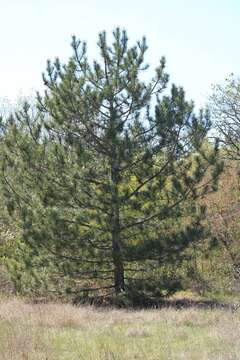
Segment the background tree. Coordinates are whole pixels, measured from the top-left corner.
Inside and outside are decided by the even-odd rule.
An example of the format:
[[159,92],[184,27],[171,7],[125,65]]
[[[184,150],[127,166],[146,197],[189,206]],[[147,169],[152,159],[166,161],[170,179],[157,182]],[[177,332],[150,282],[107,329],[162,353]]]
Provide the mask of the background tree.
[[232,166],[226,167],[224,173],[222,174],[218,192],[209,196],[207,200],[209,209],[208,213],[209,215],[208,219],[212,229],[212,242],[216,247],[221,249],[220,253],[223,259],[218,266],[229,267],[232,279],[236,279],[237,287],[239,292],[240,266],[239,242],[240,236],[240,225],[239,221],[240,211],[240,196],[239,179],[237,174],[238,170],[236,165],[227,163]]
[[225,84],[215,86],[211,100],[212,111],[215,119],[214,123],[217,134],[222,144],[221,149],[221,157],[226,160],[226,169],[221,179],[220,191],[213,196],[209,197],[208,202],[212,213],[210,220],[214,235],[215,242],[223,249],[226,255],[224,263],[229,264],[230,272],[233,278],[237,280],[237,286],[239,290],[239,211],[240,207],[239,186],[239,171],[240,149],[240,83],[239,78],[231,74],[226,80]]
[[197,118],[193,112],[193,103],[186,101],[183,89],[173,85],[169,95],[162,95],[168,83],[168,76],[165,72],[165,59],[162,58],[153,78],[148,82],[143,81],[143,74],[149,67],[143,62],[147,47],[145,37],[133,47],[128,47],[127,32],[115,29],[112,46],[108,46],[105,32],[100,33],[98,44],[101,57],[90,65],[86,53],[86,44],[73,37],[72,43],[73,55],[65,66],[57,58],[54,63],[48,61],[47,71],[43,77],[46,91],[43,97],[38,94],[38,112],[31,114],[27,103],[9,122],[2,171],[2,175],[9,209],[18,209],[22,217],[25,242],[37,251],[42,247],[54,256],[60,273],[69,276],[73,282],[70,291],[100,290],[113,288],[116,293],[137,287],[156,290],[159,294],[175,286],[159,272],[160,266],[178,262],[184,249],[191,243],[200,239],[203,233],[201,222],[204,211],[195,200],[214,189],[221,166],[217,162],[217,146],[204,151],[204,146],[210,125],[209,114],[201,110]]
[[211,97],[212,112],[213,112],[215,119],[215,126],[217,130],[218,135],[220,139],[224,145],[224,149],[228,157],[232,160],[240,160],[240,83],[239,79],[232,74],[226,81],[224,85],[215,85],[214,88],[213,94]]

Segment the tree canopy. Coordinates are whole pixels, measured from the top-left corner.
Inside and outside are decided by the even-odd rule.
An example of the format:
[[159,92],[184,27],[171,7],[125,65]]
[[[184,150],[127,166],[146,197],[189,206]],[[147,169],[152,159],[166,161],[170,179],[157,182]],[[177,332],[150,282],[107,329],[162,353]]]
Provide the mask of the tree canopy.
[[219,138],[224,145],[224,149],[229,159],[240,161],[240,80],[232,74],[232,75],[227,78],[224,85],[215,85],[213,93],[211,97],[212,112],[213,112],[215,120],[215,125]]
[[194,113],[194,104],[186,100],[183,88],[173,84],[168,91],[169,76],[165,71],[165,58],[161,58],[152,78],[144,82],[144,73],[149,69],[144,59],[147,49],[146,38],[139,41],[133,46],[129,46],[127,33],[117,28],[113,33],[113,40],[110,46],[105,32],[100,33],[97,44],[99,56],[92,64],[88,61],[86,44],[73,36],[72,43],[73,54],[65,65],[57,58],[54,62],[48,61],[46,72],[43,77],[46,90],[44,95],[38,94],[35,111],[27,104],[9,119],[5,127],[2,176],[6,200],[9,210],[21,215],[24,241],[37,252],[44,249],[55,263],[62,275],[71,278],[70,291],[76,292],[113,289],[116,294],[136,288],[154,289],[160,293],[175,287],[174,274],[165,276],[161,266],[179,262],[183,252],[189,244],[199,240],[203,234],[202,220],[205,209],[196,200],[215,189],[221,165],[218,161],[218,147],[208,143],[207,135],[211,125],[208,111],[200,110],[198,117]]

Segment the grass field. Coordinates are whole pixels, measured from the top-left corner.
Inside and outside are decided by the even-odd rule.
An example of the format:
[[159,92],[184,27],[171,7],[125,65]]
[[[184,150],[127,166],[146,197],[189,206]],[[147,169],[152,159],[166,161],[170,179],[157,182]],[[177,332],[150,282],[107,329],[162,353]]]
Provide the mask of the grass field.
[[176,359],[227,360],[240,359],[240,310],[234,311],[219,309],[201,309],[193,308],[178,310],[172,308],[157,310],[147,310],[133,311],[109,309],[96,309],[92,307],[76,307],[64,304],[30,304],[18,299],[0,300],[0,360],[7,360],[101,360],[121,360],[125,359],[136,360],[153,360]]

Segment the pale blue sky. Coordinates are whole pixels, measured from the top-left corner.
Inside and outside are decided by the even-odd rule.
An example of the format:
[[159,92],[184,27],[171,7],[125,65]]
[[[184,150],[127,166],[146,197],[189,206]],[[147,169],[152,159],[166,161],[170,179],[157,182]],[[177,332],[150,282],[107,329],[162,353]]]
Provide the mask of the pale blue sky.
[[230,73],[240,74],[240,0],[124,0],[120,1],[108,0],[0,0],[0,45],[1,49],[0,64],[0,98],[6,97],[12,100],[21,92],[27,95],[33,89],[42,89],[41,73],[45,70],[46,60],[58,56],[65,61],[71,53],[70,43],[72,34],[76,34],[80,38],[87,41],[90,55],[95,57],[97,34],[102,30],[112,31],[115,26],[125,27],[132,42],[146,35],[149,46],[147,61],[154,65],[163,54],[167,59],[167,70],[170,74],[170,79],[185,88],[188,98],[192,98],[198,105],[203,104],[210,90],[211,84],[224,81],[225,77]]

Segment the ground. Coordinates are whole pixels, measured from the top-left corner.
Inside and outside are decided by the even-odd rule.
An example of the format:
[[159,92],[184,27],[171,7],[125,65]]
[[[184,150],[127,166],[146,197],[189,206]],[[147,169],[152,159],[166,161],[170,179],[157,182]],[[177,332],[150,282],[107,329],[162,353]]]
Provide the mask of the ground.
[[171,308],[140,310],[129,310],[103,309],[91,307],[78,307],[67,304],[32,304],[16,298],[0,300],[0,360],[162,360],[169,359],[176,360],[181,359],[188,360],[235,360],[240,359],[240,310],[231,307],[221,308],[199,308],[195,306],[181,309]]

